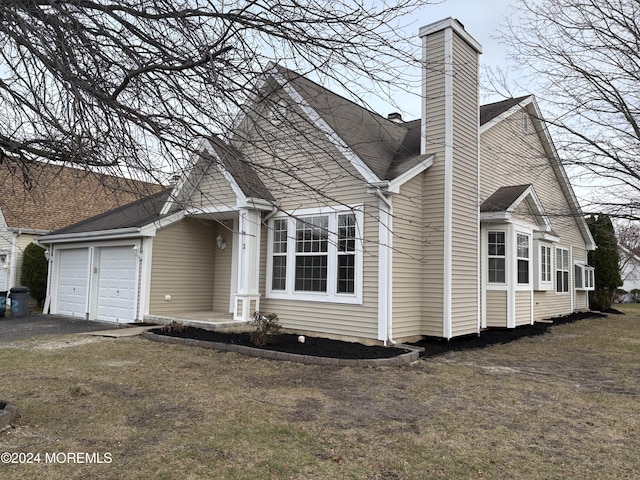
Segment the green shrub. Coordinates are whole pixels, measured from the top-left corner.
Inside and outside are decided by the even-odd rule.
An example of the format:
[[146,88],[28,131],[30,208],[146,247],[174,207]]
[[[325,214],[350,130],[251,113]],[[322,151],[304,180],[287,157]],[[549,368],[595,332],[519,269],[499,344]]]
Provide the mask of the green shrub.
[[281,325],[278,321],[277,314],[271,313],[268,314],[259,312],[254,312],[250,325],[255,329],[250,334],[251,343],[256,346],[261,346],[265,345],[271,341],[280,333]]
[[21,277],[20,281],[22,286],[28,287],[30,296],[38,301],[38,305],[42,307],[42,302],[46,296],[48,263],[45,256],[45,249],[34,243],[30,243],[25,249],[23,253],[23,260]]

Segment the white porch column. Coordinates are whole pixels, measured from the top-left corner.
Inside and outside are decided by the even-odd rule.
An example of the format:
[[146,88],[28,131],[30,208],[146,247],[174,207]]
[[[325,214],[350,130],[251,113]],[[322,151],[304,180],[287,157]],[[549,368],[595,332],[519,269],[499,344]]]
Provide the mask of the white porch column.
[[233,315],[235,320],[248,321],[253,313],[259,310],[259,302],[260,298],[259,287],[260,249],[261,215],[260,211],[247,209],[239,211],[238,230],[238,238],[239,242],[237,260],[237,287],[235,291]]

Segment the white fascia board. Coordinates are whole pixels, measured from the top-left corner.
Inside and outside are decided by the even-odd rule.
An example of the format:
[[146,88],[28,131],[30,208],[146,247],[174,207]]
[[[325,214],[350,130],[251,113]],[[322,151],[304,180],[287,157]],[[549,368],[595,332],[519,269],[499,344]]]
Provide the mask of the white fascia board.
[[540,120],[543,144],[548,148],[552,162],[552,166],[561,185],[561,188],[575,213],[576,221],[584,239],[586,250],[595,250],[597,247],[589,229],[574,191],[556,149],[547,127],[543,120],[541,111],[533,95],[529,103],[534,112],[534,119]]
[[480,221],[484,223],[491,222],[511,222],[512,218],[511,214],[507,212],[480,212]]
[[183,219],[185,215],[185,211],[181,210],[170,215],[164,217],[159,220],[149,224],[145,225],[140,228],[140,232],[141,236],[148,237],[152,237],[156,236],[157,231]]
[[320,115],[295,89],[291,83],[286,81],[279,73],[271,73],[285,91],[303,111],[307,116],[315,127],[322,131],[341,153],[352,165],[357,170],[367,183],[373,183],[381,181],[377,176],[366,164],[342,139],[328,124]]
[[519,103],[515,105],[508,110],[499,115],[488,122],[480,126],[480,133],[483,133],[487,130],[501,122],[507,118],[520,111],[528,105],[532,103],[534,100],[533,94],[524,99]]
[[233,176],[225,167],[220,157],[215,150],[213,150],[208,142],[204,147],[209,154],[216,160],[216,165],[218,169],[223,175],[224,178],[226,179],[233,191],[236,196],[236,202],[239,204],[245,204],[247,200],[246,196],[238,184]]
[[535,191],[535,188],[531,185],[519,196],[507,210],[509,213],[513,212],[518,205],[529,196],[532,199],[535,207],[535,211],[534,214],[542,218],[544,225],[544,231],[552,231],[551,223],[544,209],[540,199]]
[[[180,178],[176,184],[160,212],[160,215],[166,215],[170,210],[179,194],[184,190],[188,180],[195,173],[195,168],[199,162],[204,160],[200,154],[194,153],[191,157],[185,170],[187,173],[180,176]],[[197,151],[204,149],[209,142],[204,138],[200,140],[200,144]]]
[[556,235],[546,232],[534,232],[533,235],[534,240],[541,240],[550,242],[554,243],[558,243],[560,242],[560,238]]
[[89,240],[98,240],[136,238],[142,236],[140,227],[131,227],[127,228],[98,231],[73,233],[50,235],[46,235],[38,239],[39,243],[51,244],[64,243],[70,243]]
[[249,208],[257,210],[272,211],[274,207],[272,203],[263,199],[254,197],[245,197],[245,203],[237,206],[240,208]]
[[402,174],[392,180],[388,184],[388,190],[392,193],[399,193],[400,187],[405,183],[426,170],[432,166],[435,158],[435,154],[433,154]]

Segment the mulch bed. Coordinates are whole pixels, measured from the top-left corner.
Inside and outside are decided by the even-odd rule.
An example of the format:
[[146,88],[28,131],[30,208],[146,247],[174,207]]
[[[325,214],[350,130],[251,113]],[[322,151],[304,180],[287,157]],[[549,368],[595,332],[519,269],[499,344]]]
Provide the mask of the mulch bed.
[[160,328],[150,330],[154,334],[214,342],[234,344],[269,350],[273,350],[288,353],[322,357],[346,359],[366,359],[391,358],[408,352],[408,350],[400,348],[392,348],[380,346],[367,346],[357,343],[347,342],[307,336],[304,343],[299,342],[297,334],[282,334],[277,336],[272,343],[262,346],[256,346],[251,343],[249,333],[228,333],[216,332],[193,327],[184,327],[183,329],[166,331]]
[[[249,333],[222,333],[186,326],[181,329],[164,330],[160,328],[152,329],[151,332],[160,335],[240,345],[295,354],[342,359],[374,359],[391,358],[406,353],[406,349],[394,347],[370,346],[354,343],[307,336],[304,343],[299,343],[297,334],[281,334],[273,342],[263,346],[257,347],[251,343]],[[582,312],[552,319],[552,323],[538,323],[513,329],[489,329],[481,332],[481,336],[473,335],[458,337],[450,340],[433,338],[425,339],[410,345],[423,348],[420,357],[427,358],[441,355],[450,351],[483,348],[491,345],[507,343],[521,338],[537,336],[546,333],[551,326],[574,322],[585,318],[606,317],[605,314],[594,312]],[[615,310],[608,313],[620,313]]]

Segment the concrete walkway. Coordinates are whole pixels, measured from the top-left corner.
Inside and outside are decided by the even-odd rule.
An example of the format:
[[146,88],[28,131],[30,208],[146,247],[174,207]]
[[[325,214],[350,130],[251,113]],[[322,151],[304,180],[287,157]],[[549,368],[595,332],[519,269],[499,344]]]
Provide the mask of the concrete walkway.
[[32,337],[47,335],[61,335],[87,332],[105,334],[112,332],[109,336],[135,335],[140,333],[142,329],[149,327],[136,327],[130,324],[117,324],[106,322],[86,321],[64,316],[56,315],[31,314],[23,317],[0,317],[0,342],[21,340]]

